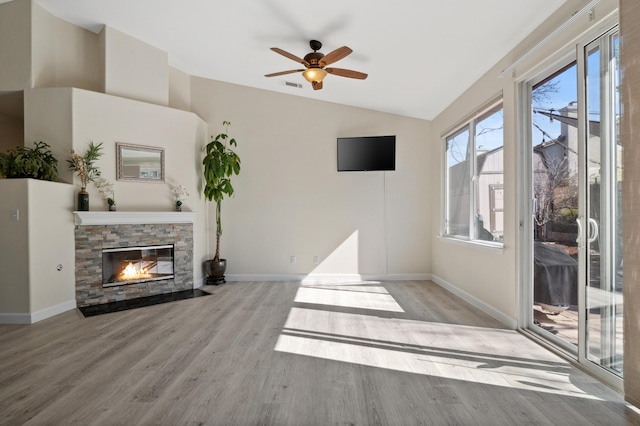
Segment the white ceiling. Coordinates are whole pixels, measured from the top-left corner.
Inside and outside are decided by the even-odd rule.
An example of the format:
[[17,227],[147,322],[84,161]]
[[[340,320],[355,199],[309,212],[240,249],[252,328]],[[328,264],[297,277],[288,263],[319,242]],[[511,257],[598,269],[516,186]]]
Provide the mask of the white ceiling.
[[[298,0],[36,0],[44,7],[58,17],[97,32],[105,24],[168,52],[170,65],[192,75],[269,90],[424,119],[432,119],[563,4],[565,0],[325,0],[321,2]],[[269,47],[279,47],[299,57],[311,52],[308,42],[311,38],[323,42],[322,54],[344,45],[349,46],[355,52],[332,66],[357,70],[370,74],[366,81],[327,75],[322,90],[314,91],[299,73],[265,79],[264,74],[301,68],[299,64],[271,51]],[[283,81],[303,83],[303,89],[284,86]]]

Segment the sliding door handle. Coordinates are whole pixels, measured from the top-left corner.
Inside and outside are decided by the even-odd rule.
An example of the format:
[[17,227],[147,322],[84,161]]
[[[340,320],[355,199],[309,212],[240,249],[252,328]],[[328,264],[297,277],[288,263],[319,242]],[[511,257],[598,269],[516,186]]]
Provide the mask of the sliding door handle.
[[577,228],[577,235],[576,242],[578,246],[578,248],[582,248],[582,234],[583,230],[582,229],[582,225],[581,218],[576,218]]
[[589,237],[588,239],[589,243],[595,242],[598,238],[599,234],[599,229],[598,224],[596,220],[592,218],[589,218]]

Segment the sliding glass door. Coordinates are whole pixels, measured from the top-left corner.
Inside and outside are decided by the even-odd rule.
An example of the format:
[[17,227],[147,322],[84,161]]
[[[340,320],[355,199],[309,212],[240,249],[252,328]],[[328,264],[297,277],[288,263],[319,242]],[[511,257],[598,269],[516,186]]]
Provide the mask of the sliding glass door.
[[536,330],[572,352],[577,352],[578,338],[578,277],[578,249],[577,244],[579,225],[577,221],[580,214],[578,178],[579,172],[578,103],[578,82],[577,61],[570,59],[531,88],[532,120],[530,153],[532,213],[532,262],[533,319]]
[[568,57],[547,73],[528,83],[525,95],[530,105],[529,123],[531,128],[525,166],[529,169],[525,205],[530,212],[531,222],[523,251],[528,259],[525,277],[526,297],[530,313],[527,328],[544,339],[573,355],[580,363],[621,377],[623,360],[622,337],[622,223],[621,216],[622,150],[619,139],[619,118],[620,114],[618,52],[619,41],[617,31],[613,30],[585,45],[577,47],[575,57]]
[[584,255],[586,320],[586,359],[621,376],[623,359],[622,325],[622,288],[623,284],[622,263],[622,222],[621,202],[623,170],[622,165],[622,149],[619,136],[619,119],[620,115],[618,51],[620,41],[616,32],[604,36],[585,47],[585,101],[588,120],[585,131],[586,140],[585,215],[579,219],[584,232],[580,236],[580,244]]

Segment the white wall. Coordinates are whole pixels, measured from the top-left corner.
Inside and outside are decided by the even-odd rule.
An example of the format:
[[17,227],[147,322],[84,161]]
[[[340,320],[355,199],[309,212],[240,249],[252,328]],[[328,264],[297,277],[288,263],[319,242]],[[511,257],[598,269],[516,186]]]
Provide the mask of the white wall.
[[0,139],[0,152],[5,152],[8,150],[24,144],[24,123],[23,119],[4,114],[0,114],[0,133],[2,136]]
[[0,152],[5,152],[10,149],[24,145],[24,96],[23,91],[15,91],[0,95],[0,136]]
[[[518,103],[516,92],[519,82],[536,73],[552,57],[558,52],[575,50],[571,43],[578,35],[598,25],[598,21],[614,11],[618,3],[614,0],[603,0],[594,10],[595,21],[590,22],[587,14],[520,64],[515,71],[515,76],[510,73],[499,79],[499,74],[571,17],[573,13],[585,6],[584,1],[568,0],[557,13],[473,85],[432,122],[432,189],[436,195],[432,201],[431,215],[433,232],[432,236],[433,272],[435,279],[442,283],[449,284],[456,290],[512,319],[514,324],[518,314],[520,271],[518,246],[522,243],[518,225],[520,218],[518,192],[519,172],[517,168],[519,135],[516,125]],[[504,250],[491,250],[475,245],[455,243],[439,237],[441,225],[443,162],[445,146],[443,139],[446,132],[499,93],[503,93],[504,111],[504,209]]]
[[0,91],[17,91],[31,86],[31,0],[18,0],[0,4],[0,65]]
[[179,109],[190,111],[191,99],[191,76],[177,69],[170,67],[169,70],[169,100],[168,107]]
[[[428,143],[430,132],[429,122],[193,77],[191,99],[193,111],[208,122],[210,136],[223,131],[222,120],[232,121],[229,134],[238,140],[237,151],[242,161],[242,173],[233,179],[236,195],[223,202],[222,256],[228,259],[228,274],[257,275],[357,274],[368,275],[407,274],[427,274],[431,271],[429,206],[432,194],[429,182],[433,175],[427,166],[431,154]],[[336,139],[340,136],[362,136],[367,135],[397,135],[397,170],[389,172],[360,172],[338,173],[336,169]],[[214,211],[212,206],[210,234],[214,235]],[[313,263],[314,255],[321,258],[320,266]],[[297,264],[290,264],[291,255],[297,256]]]
[[[0,232],[0,269],[2,273],[0,277],[0,322],[5,322],[2,314],[23,313],[28,313],[30,308],[29,300],[28,219],[28,199],[25,195],[28,191],[27,179],[0,179]],[[17,221],[11,220],[11,210],[18,210],[19,216]]]
[[45,88],[43,89],[29,89],[24,92],[25,113],[24,122],[24,129],[25,145],[31,147],[35,141],[42,141],[50,145],[52,153],[58,162],[59,181],[69,183],[73,182],[73,175],[68,169],[68,165],[65,161],[73,147],[72,131],[71,98],[72,88]]
[[62,20],[54,16],[38,4],[33,2],[32,9],[32,42],[33,60],[32,73],[33,87],[76,87],[96,91],[102,88],[101,76],[98,69],[99,61],[98,37],[96,34]]
[[100,50],[104,55],[104,93],[166,106],[169,98],[169,77],[168,54],[161,50],[110,27],[105,26],[99,35]]
[[[75,268],[73,202],[74,189],[73,185],[32,179],[26,179],[28,184],[29,257],[30,313],[37,313],[57,308],[56,314],[75,307]],[[59,271],[58,264],[62,267]]]
[[[74,228],[71,201],[73,190],[72,186],[67,184],[29,179],[0,179],[0,199],[2,199],[2,209],[0,216],[0,268],[3,272],[0,276],[0,323],[31,323],[75,307]],[[17,220],[13,220],[11,212],[17,210]],[[58,272],[58,265],[63,267]]]
[[640,18],[640,3],[634,0],[620,0],[620,35],[623,44],[620,57],[623,74],[620,90],[623,103],[621,126],[621,138],[624,150],[623,213],[624,283],[624,391],[625,399],[640,408],[640,341],[638,337],[640,333],[640,262],[638,255],[640,240],[640,199],[638,191],[640,184],[640,171],[637,166],[640,162],[640,148],[637,142],[637,136],[640,131],[640,110],[637,106],[640,95],[640,30],[637,23]]

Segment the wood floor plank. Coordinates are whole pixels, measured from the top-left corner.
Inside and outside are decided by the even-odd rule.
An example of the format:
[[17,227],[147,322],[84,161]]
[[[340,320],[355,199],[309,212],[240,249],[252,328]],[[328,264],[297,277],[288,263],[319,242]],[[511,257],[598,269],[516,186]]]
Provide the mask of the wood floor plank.
[[246,282],[204,287],[210,296],[86,318],[74,310],[32,325],[0,325],[0,425],[247,425],[396,425],[633,424],[640,424],[639,416],[627,408],[621,396],[560,358],[429,281],[319,283],[279,282]]

